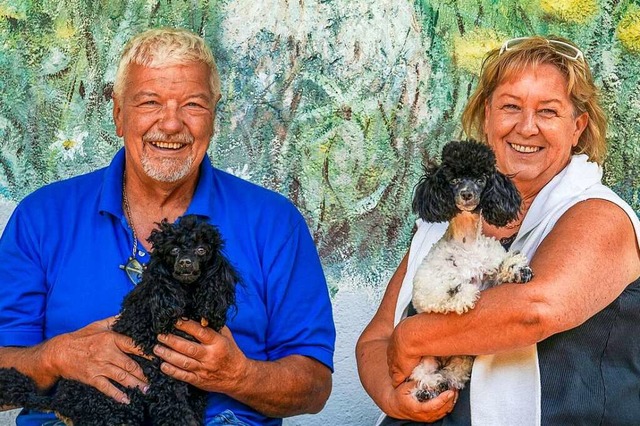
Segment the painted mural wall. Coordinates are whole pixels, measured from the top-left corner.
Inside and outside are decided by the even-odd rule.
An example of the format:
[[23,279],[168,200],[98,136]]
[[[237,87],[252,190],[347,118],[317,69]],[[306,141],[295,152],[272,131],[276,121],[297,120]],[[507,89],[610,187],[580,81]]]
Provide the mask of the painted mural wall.
[[301,209],[312,232],[329,279],[339,331],[334,394],[322,415],[291,420],[292,424],[370,424],[376,411],[358,385],[353,354],[355,339],[373,312],[388,278],[408,247],[415,218],[410,209],[411,194],[425,160],[435,156],[448,140],[462,137],[459,116],[476,82],[483,54],[509,38],[537,34],[558,34],[574,40],[583,50],[594,71],[610,121],[609,135],[610,149],[605,168],[606,181],[640,213],[640,3],[628,0],[467,0],[159,0],[1,0],[0,5],[0,230],[16,202],[41,185],[105,166],[122,144],[113,131],[111,93],[119,51],[132,34],[154,26],[186,27],[202,35],[213,49],[221,75],[223,97],[218,107],[215,136],[209,152],[216,166],[285,194]]

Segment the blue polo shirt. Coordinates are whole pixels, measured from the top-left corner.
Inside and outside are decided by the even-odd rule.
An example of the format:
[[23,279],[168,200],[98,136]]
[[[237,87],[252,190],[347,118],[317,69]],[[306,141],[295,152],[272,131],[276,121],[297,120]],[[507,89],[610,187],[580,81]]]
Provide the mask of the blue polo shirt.
[[[48,185],[27,196],[16,208],[0,240],[0,346],[31,346],[62,333],[74,331],[94,321],[117,314],[123,298],[133,286],[120,266],[126,262],[132,251],[133,237],[122,209],[122,179],[125,158],[123,149],[118,152],[108,168]],[[332,369],[335,333],[328,290],[315,247],[303,217],[287,198],[212,167],[206,156],[200,168],[200,178],[187,213],[199,215],[218,227],[226,243],[224,252],[242,276],[243,285],[237,287],[237,314],[230,318],[228,325],[238,345],[249,359],[272,361],[294,354],[312,357]],[[280,425],[282,420],[266,418],[248,407],[224,395],[211,393],[207,408],[207,419],[229,408],[245,423],[258,425]],[[22,413],[18,418],[18,425],[41,425],[42,415]],[[148,261],[148,254],[139,244],[138,259],[144,263]]]

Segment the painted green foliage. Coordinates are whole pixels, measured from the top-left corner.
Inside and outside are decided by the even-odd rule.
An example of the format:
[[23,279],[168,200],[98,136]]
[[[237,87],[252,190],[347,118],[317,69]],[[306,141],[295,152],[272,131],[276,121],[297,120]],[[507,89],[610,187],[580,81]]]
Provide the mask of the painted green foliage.
[[640,6],[628,1],[564,0],[515,1],[337,0],[234,0],[184,1],[16,0],[0,2],[0,195],[17,201],[45,183],[105,166],[121,144],[113,132],[110,96],[118,53],[128,38],[139,31],[154,26],[181,26],[202,34],[213,48],[222,77],[223,99],[218,108],[215,137],[209,150],[215,165],[289,196],[305,215],[332,283],[353,275],[365,283],[379,283],[406,250],[415,219],[410,210],[411,194],[425,160],[437,154],[447,140],[462,137],[458,118],[476,79],[483,53],[506,39],[535,33],[564,35],[582,45],[597,78],[610,120],[610,153],[606,165],[606,180],[640,212]]

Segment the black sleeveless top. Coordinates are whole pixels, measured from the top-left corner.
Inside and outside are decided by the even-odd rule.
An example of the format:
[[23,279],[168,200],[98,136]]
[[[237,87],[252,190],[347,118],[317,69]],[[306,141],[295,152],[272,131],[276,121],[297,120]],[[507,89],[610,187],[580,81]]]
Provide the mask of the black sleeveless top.
[[[540,371],[541,401],[541,424],[553,426],[564,425],[578,426],[609,425],[640,426],[640,277],[624,289],[620,296],[604,309],[576,328],[552,336],[538,343],[537,348]],[[387,418],[380,424],[385,426],[414,425],[471,426],[470,403],[470,382],[460,391],[458,400],[451,414],[434,423],[421,423]]]

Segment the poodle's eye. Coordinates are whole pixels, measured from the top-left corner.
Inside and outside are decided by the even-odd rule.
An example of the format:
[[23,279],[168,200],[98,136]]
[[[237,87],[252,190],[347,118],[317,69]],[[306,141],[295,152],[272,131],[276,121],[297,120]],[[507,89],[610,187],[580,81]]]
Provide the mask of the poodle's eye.
[[457,185],[461,183],[461,179],[459,178],[454,178],[450,180],[450,184],[453,185]]
[[195,251],[196,254],[200,256],[204,256],[207,252],[207,249],[203,247],[198,247]]
[[180,248],[175,247],[171,249],[170,253],[172,256],[176,256],[178,255],[180,250],[178,249]]
[[476,184],[480,185],[484,185],[486,183],[486,179],[485,177],[482,177],[475,179]]

